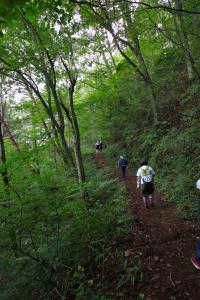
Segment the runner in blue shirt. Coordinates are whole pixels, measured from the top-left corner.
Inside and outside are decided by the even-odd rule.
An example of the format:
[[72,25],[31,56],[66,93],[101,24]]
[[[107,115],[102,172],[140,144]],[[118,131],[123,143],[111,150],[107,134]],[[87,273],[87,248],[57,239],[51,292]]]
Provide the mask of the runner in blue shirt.
[[123,180],[124,179],[125,179],[126,174],[126,170],[128,163],[128,161],[121,155],[118,161],[118,167],[120,168]]

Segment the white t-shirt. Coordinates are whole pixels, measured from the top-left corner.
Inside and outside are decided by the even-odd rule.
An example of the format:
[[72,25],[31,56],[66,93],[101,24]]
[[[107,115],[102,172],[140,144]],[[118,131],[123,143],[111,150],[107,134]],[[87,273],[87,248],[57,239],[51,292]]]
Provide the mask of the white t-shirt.
[[143,166],[139,168],[137,172],[137,175],[135,176],[140,177],[140,184],[144,184],[144,182],[142,178],[143,174],[143,173],[147,173],[145,175],[149,176],[148,175],[154,176],[155,174],[155,172],[152,167],[148,166]]

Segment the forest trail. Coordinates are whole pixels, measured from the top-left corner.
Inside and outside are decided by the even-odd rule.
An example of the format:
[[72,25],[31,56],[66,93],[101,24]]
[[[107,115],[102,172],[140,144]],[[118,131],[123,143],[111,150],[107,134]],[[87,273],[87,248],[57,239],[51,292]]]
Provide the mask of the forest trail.
[[[134,223],[132,237],[132,245],[130,248],[134,255],[139,255],[141,260],[141,268],[144,277],[138,288],[140,292],[145,294],[145,300],[174,300],[179,299],[186,300],[200,300],[200,271],[196,270],[191,263],[190,258],[195,249],[196,240],[200,235],[200,229],[197,225],[187,220],[180,219],[176,209],[173,205],[167,202],[157,192],[155,196],[155,207],[150,209],[144,209],[142,199],[140,194],[136,187],[136,176],[133,176],[129,170],[126,177],[125,183],[127,196],[129,200],[129,210],[133,218]],[[97,166],[103,168],[108,164],[102,154],[95,154],[94,159]],[[119,176],[118,170],[114,166],[113,170],[114,176]],[[129,293],[121,299],[130,299],[134,300]]]

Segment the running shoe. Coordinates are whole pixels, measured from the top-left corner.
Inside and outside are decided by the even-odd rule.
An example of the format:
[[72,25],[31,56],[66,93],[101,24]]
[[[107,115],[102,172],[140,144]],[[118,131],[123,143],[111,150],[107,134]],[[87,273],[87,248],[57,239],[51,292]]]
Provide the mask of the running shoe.
[[200,270],[200,261],[197,257],[193,256],[192,255],[191,261],[195,268],[199,270]]

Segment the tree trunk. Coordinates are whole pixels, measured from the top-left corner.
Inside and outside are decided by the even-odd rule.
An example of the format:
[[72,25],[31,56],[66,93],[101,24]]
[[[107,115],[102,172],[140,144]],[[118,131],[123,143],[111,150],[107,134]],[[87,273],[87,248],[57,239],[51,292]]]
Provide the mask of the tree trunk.
[[[2,123],[0,123],[0,151],[1,159],[1,163],[4,164],[6,163],[6,156],[4,142],[2,131]],[[4,168],[1,172],[3,179],[4,184],[6,193],[8,193],[9,189],[9,182],[7,168],[5,165]]]
[[70,164],[73,168],[75,168],[74,161],[72,155],[65,139],[64,132],[64,127],[59,125],[57,121],[54,116],[53,112],[51,108],[45,101],[39,90],[34,87],[30,82],[27,82],[25,78],[22,75],[22,79],[24,82],[26,87],[28,86],[36,95],[39,99],[41,103],[49,117],[51,121],[52,126],[55,131],[55,133],[57,137],[59,143],[62,147],[58,151],[62,158],[64,163],[66,166],[67,168]]
[[73,134],[75,147],[74,149],[76,164],[79,182],[80,184],[84,183],[86,178],[85,176],[85,172],[83,162],[80,145],[80,135],[79,128],[76,115],[74,108],[73,94],[74,92],[74,85],[72,82],[70,86],[68,89],[69,102],[72,120]]
[[134,27],[134,22],[133,22],[131,17],[129,3],[128,3],[124,1],[122,5],[122,6],[124,13],[124,27],[126,38],[132,42],[133,43],[132,52],[135,54],[139,67],[140,70],[143,75],[143,79],[147,88],[149,92],[152,108],[154,124],[158,123],[158,116],[156,104],[157,100],[156,98],[156,94],[154,90],[154,86],[152,81],[147,67],[143,56],[141,50],[138,35]]
[[31,90],[28,88],[27,87],[27,91],[33,103],[34,108],[36,109],[42,123],[46,133],[50,141],[52,137],[51,136],[51,132],[50,132],[46,123],[42,116],[39,108],[37,104],[37,102],[33,95]]
[[[36,138],[34,136],[33,141],[33,148],[35,151],[34,156],[34,160],[36,164],[37,165],[33,167],[33,169],[36,175],[39,175],[40,173],[39,155],[38,150],[38,142]],[[36,115],[35,114],[35,109],[36,103],[33,102],[32,105],[32,116]],[[35,133],[36,129],[33,120],[32,122],[32,128]]]
[[116,72],[117,70],[117,68],[114,58],[112,51],[112,48],[108,38],[107,39],[107,49],[111,59],[114,67],[115,69]]
[[6,131],[6,134],[10,140],[14,147],[17,152],[20,152],[20,149],[11,132],[1,113],[0,114],[0,121],[4,127]]
[[[184,18],[181,12],[178,15],[179,24],[180,22],[181,35],[180,39],[181,39],[183,45],[186,63],[188,76],[189,81],[192,82],[195,78],[195,74],[197,75],[198,79],[200,79],[200,75],[198,70],[197,70],[195,66],[195,62],[190,49],[188,37],[187,33],[185,29]],[[176,8],[182,10],[182,0],[175,0]]]
[[64,135],[64,132],[61,132],[60,130],[59,134],[59,138],[60,140],[62,145],[62,149],[60,151],[60,155],[61,153],[64,162],[66,166],[69,166],[69,163],[75,170],[75,166],[73,158],[69,148],[68,149],[68,145],[66,139]]
[[[47,80],[49,85],[48,87],[49,87],[52,93],[53,97],[56,107],[58,115],[59,123],[59,128],[57,128],[58,136],[61,140],[61,142],[64,151],[60,151],[63,152],[63,158],[65,163],[70,164],[74,168],[75,166],[73,158],[67,143],[66,140],[64,132],[65,132],[65,126],[64,117],[62,111],[62,109],[58,94],[57,95],[56,87],[53,83]],[[67,162],[68,159],[68,163]]]

